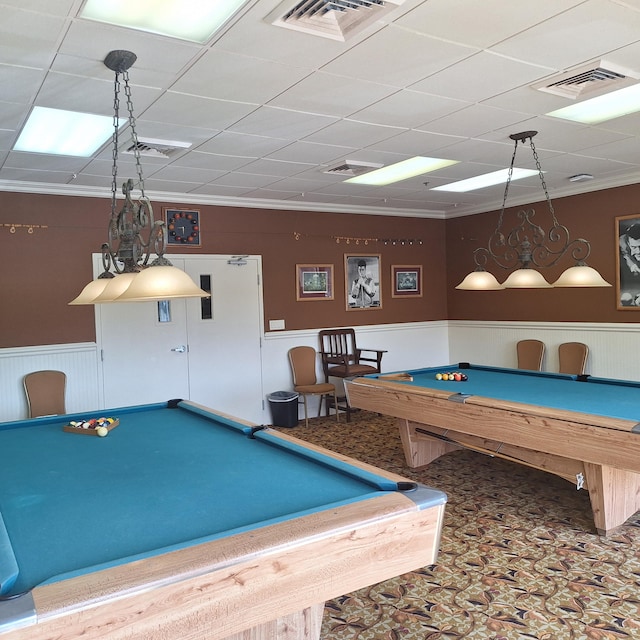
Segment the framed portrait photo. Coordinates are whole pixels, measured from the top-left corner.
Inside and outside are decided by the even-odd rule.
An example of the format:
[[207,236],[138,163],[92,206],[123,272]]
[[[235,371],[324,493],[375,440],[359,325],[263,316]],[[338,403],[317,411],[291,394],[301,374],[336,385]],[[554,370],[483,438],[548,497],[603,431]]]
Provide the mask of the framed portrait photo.
[[616,258],[616,281],[617,309],[622,310],[640,310],[640,213],[627,216],[615,218]]
[[200,213],[198,210],[165,208],[164,212],[167,231],[167,241],[169,245],[178,245],[186,247],[193,246],[200,246],[201,242],[200,217]]
[[382,304],[380,288],[381,256],[369,254],[345,254],[345,276],[346,310],[369,310],[382,308]]
[[298,301],[317,300],[332,300],[334,296],[333,264],[327,264],[315,265],[309,264],[296,264],[296,292]]
[[392,297],[398,298],[411,297],[422,297],[422,265],[416,265],[408,266],[404,265],[394,265],[391,267],[392,279]]

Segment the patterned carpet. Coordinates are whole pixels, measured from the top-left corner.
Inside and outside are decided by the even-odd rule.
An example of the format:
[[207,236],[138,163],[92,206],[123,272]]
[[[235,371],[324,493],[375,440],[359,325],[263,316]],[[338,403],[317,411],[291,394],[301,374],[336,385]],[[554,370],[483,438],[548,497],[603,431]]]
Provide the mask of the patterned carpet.
[[588,493],[555,476],[469,451],[459,451],[445,455],[418,472],[406,467],[395,420],[362,411],[354,414],[350,423],[336,423],[334,418],[316,418],[284,432],[445,491],[449,495],[438,563],[326,603],[321,640],[437,640],[465,638],[483,640],[628,640],[640,638],[640,512],[612,535],[602,539],[594,531]]

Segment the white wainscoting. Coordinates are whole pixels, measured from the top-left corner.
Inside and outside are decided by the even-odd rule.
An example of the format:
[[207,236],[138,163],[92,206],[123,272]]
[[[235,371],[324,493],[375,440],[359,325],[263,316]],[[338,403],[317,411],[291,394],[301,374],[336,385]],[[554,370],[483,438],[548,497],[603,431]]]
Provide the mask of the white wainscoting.
[[540,339],[546,346],[543,370],[554,372],[558,370],[558,347],[561,343],[573,341],[586,343],[590,349],[586,372],[595,376],[639,381],[640,377],[640,323],[627,324],[569,323],[548,323],[460,321],[449,321],[449,347],[451,362],[467,362],[509,367],[516,367],[516,343],[523,339]]
[[[625,324],[489,322],[475,321],[439,321],[432,322],[366,326],[356,328],[359,346],[388,350],[383,359],[383,372],[395,371],[460,362],[480,363],[508,367],[516,367],[515,345],[519,339],[534,338],[542,340],[547,346],[544,369],[555,372],[558,366],[557,346],[564,341],[585,342],[591,350],[586,372],[597,376],[640,381],[640,323]],[[23,376],[28,372],[41,369],[59,369],[67,374],[67,411],[82,412],[109,408],[100,406],[99,383],[99,356],[95,343],[0,349],[0,421],[24,419],[27,415],[27,406],[22,383]],[[318,349],[318,330],[300,331],[273,331],[265,334],[262,346],[262,365],[263,387],[267,395],[275,391],[293,389],[287,353],[292,346],[308,345]],[[269,405],[265,397],[263,423],[270,423]],[[318,378],[322,379],[321,365],[318,360]],[[311,405],[310,412],[317,412],[317,405]]]
[[0,349],[0,421],[20,420],[28,417],[28,407],[22,381],[25,374],[33,371],[50,369],[63,371],[67,374],[66,407],[69,413],[99,409],[97,348],[95,343],[76,343],[72,344]]

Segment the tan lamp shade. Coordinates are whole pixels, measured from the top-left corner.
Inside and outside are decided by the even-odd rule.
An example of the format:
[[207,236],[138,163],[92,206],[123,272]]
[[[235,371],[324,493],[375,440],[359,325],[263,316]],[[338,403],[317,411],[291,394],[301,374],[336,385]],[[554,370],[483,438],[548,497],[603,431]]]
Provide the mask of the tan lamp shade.
[[504,288],[552,288],[552,285],[548,283],[544,277],[536,270],[529,268],[521,268],[511,273],[503,284]]
[[586,265],[577,265],[566,269],[554,283],[553,287],[606,287],[613,286],[602,278],[598,271]]
[[185,272],[175,266],[150,266],[137,274],[128,288],[117,298],[117,302],[147,301],[194,297],[209,297],[211,294],[199,288]]
[[87,284],[76,298],[68,303],[70,305],[84,305],[93,304],[95,298],[103,292],[107,285],[113,278],[104,277],[106,278],[99,278],[92,281]]
[[121,294],[125,292],[139,272],[133,272],[131,273],[124,273],[117,275],[112,279],[109,282],[102,292],[94,298],[93,303],[95,304],[115,302]]
[[454,288],[461,290],[476,290],[481,291],[496,290],[500,290],[504,288],[491,273],[483,270],[477,270],[467,275],[460,284],[459,284]]

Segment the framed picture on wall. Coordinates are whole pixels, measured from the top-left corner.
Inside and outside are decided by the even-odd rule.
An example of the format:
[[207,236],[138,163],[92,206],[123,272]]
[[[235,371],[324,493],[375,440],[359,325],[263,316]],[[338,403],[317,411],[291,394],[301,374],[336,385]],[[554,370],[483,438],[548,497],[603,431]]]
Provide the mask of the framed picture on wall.
[[640,310],[640,213],[628,216],[618,217],[615,220],[616,227],[615,231],[617,268],[616,269],[616,280],[617,308],[623,310]]
[[200,213],[198,210],[165,208],[164,212],[167,231],[167,241],[169,245],[178,245],[187,247],[192,246],[200,246],[201,242],[200,219]]
[[407,265],[394,265],[391,267],[392,279],[392,297],[400,298],[407,297],[422,297],[422,265],[405,266]]
[[296,292],[298,301],[317,300],[331,300],[334,298],[333,271],[333,264],[327,264],[313,265],[311,264],[296,264]]
[[345,254],[345,276],[346,306],[347,310],[366,310],[382,308],[382,304],[380,288],[380,267],[381,259],[380,255],[362,254]]

